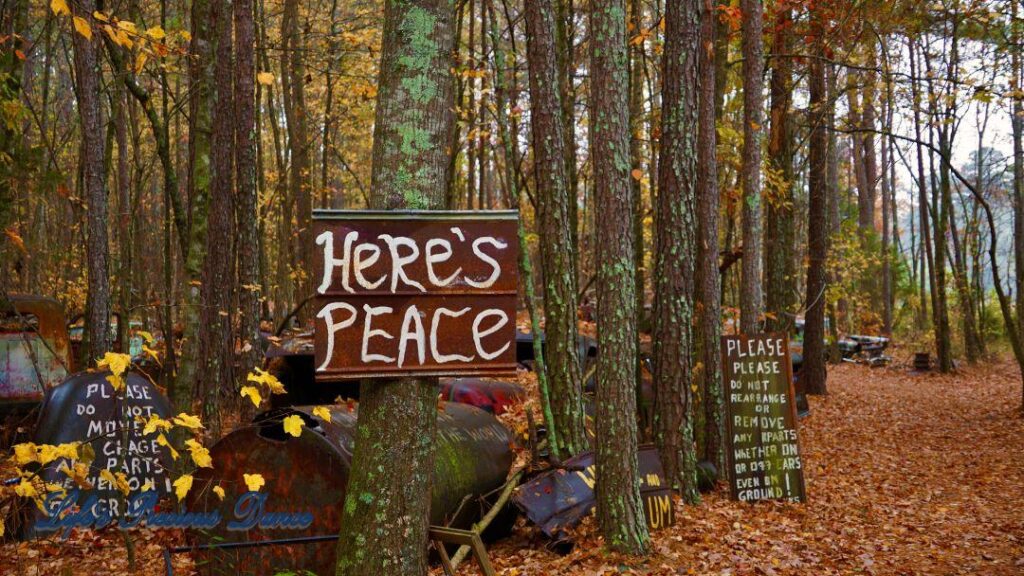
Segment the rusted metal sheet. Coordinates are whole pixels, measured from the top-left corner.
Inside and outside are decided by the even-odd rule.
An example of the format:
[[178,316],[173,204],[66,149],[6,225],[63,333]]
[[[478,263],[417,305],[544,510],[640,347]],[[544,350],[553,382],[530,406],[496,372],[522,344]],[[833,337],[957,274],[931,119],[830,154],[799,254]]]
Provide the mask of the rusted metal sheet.
[[[596,466],[593,452],[586,452],[566,461],[565,468],[548,471],[517,488],[513,496],[513,501],[525,514],[530,521],[537,525],[547,537],[558,539],[563,531],[578,524],[596,505],[594,491]],[[658,453],[654,446],[642,446],[639,451],[639,468],[641,497],[648,525],[652,530],[674,524],[674,515],[670,484],[666,481]]]
[[797,414],[788,336],[784,334],[722,336],[723,385],[725,392],[727,452],[732,499],[744,501],[779,499],[803,502],[806,498],[802,465],[797,436]]
[[510,406],[522,403],[526,398],[526,393],[524,389],[515,383],[497,380],[474,378],[454,378],[452,379],[441,379],[441,397],[449,401],[472,405],[496,415],[503,414]]
[[317,381],[380,376],[489,376],[514,374],[516,353],[514,343],[518,272],[517,213],[513,211],[461,212],[314,211],[314,234],[318,256],[313,277],[317,290],[315,337],[315,363]]
[[[263,511],[309,512],[315,517],[312,524],[303,530],[259,529],[232,531],[219,526],[215,531],[191,534],[196,543],[250,541],[309,536],[336,535],[340,530],[341,516],[356,434],[357,405],[351,412],[346,406],[332,406],[330,423],[312,415],[311,407],[277,410],[258,416],[253,424],[230,433],[211,447],[214,468],[199,470],[187,501],[189,511],[220,511],[225,520],[235,518],[234,501],[247,490],[243,474],[260,474],[265,478]],[[511,434],[491,414],[467,405],[446,402],[439,414],[432,488],[431,523],[466,528],[480,515],[480,498],[503,485],[512,463]],[[206,552],[197,556],[201,573],[272,574],[286,570],[333,574],[336,542],[324,542],[268,547],[258,550]],[[298,413],[307,424],[298,438],[283,432],[282,419]],[[223,501],[212,494],[212,486],[222,486],[227,494]]]
[[127,374],[123,400],[119,399],[107,379],[109,371],[76,373],[48,392],[42,405],[33,443],[54,445],[73,442],[89,443],[95,456],[89,471],[88,482],[93,489],[83,489],[58,469],[63,459],[50,464],[41,474],[44,481],[58,484],[68,491],[67,499],[56,497],[48,503],[46,513],[27,503],[33,515],[21,534],[28,536],[40,535],[61,529],[44,523],[53,510],[63,510],[73,504],[86,508],[88,513],[98,517],[108,514],[115,519],[124,512],[125,497],[100,476],[101,471],[125,472],[130,490],[128,500],[140,493],[148,482],[160,497],[171,493],[171,483],[165,467],[172,461],[167,448],[159,445],[154,434],[142,436],[142,425],[136,418],[157,415],[165,419],[172,415],[170,404],[164,395],[146,378],[133,373]]
[[70,348],[62,307],[55,299],[25,295],[12,295],[8,301],[0,301],[0,413],[34,405],[41,401],[46,390],[58,385],[71,370]]

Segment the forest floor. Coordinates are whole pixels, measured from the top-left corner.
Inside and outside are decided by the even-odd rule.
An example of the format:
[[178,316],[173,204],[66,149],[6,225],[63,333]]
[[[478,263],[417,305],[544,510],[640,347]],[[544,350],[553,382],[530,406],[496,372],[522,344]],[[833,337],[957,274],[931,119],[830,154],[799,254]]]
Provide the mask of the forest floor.
[[[578,546],[564,557],[546,550],[536,530],[521,523],[512,537],[490,546],[489,555],[498,573],[507,576],[554,574],[593,576],[616,574],[676,575],[681,574],[780,575],[867,574],[884,575],[939,574],[1024,575],[1024,420],[1020,416],[1021,383],[1016,368],[1009,362],[992,362],[948,376],[912,373],[902,367],[880,368],[846,365],[831,369],[828,396],[811,399],[811,414],[799,423],[808,498],[807,504],[730,502],[724,489],[706,495],[699,506],[676,505],[676,524],[653,533],[652,554],[638,561],[604,552],[592,518],[588,518],[574,534]],[[163,536],[150,534],[136,537],[137,571],[129,571],[124,545],[116,532],[77,534],[64,544],[52,539],[0,546],[0,575],[163,574]],[[190,574],[188,558],[176,558],[175,574]],[[469,560],[459,571],[462,576],[480,573]]]

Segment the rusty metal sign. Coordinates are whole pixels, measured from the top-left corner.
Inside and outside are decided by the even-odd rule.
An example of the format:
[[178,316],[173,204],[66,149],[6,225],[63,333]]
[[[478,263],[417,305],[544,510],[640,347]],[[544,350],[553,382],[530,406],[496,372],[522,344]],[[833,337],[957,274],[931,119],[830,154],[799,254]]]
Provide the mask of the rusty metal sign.
[[[561,532],[576,525],[595,508],[596,502],[594,493],[596,465],[593,452],[586,452],[565,461],[565,469],[552,470],[542,474],[518,487],[513,495],[513,501],[546,536],[557,539]],[[649,528],[656,529],[674,524],[674,515],[670,484],[666,481],[658,452],[654,446],[640,446],[638,454],[641,499]]]
[[732,498],[741,501],[770,500],[806,501],[805,487],[797,435],[797,415],[788,338],[783,334],[722,336],[723,383],[725,387],[727,416],[726,421],[729,474]]
[[489,376],[511,374],[516,370],[515,322],[518,279],[518,213],[514,211],[461,212],[457,211],[346,211],[316,210],[313,216],[316,259],[313,281],[316,290],[314,363],[317,381],[390,376]]

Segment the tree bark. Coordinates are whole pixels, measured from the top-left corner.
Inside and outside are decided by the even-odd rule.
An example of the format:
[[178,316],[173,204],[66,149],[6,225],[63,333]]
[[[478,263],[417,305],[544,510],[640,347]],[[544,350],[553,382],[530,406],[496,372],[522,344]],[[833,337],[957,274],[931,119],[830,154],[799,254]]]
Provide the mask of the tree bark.
[[636,400],[633,391],[636,351],[635,279],[633,273],[634,250],[631,215],[632,204],[629,168],[629,138],[627,52],[625,29],[626,16],[624,0],[590,4],[590,70],[592,81],[590,87],[590,135],[596,209],[597,319],[600,352],[597,367],[597,394],[595,424],[597,436],[596,467],[597,516],[606,545],[613,550],[633,554],[644,554],[650,546],[640,497],[637,456]]
[[[831,108],[828,104],[825,76],[825,66],[822,58],[811,58],[809,64],[810,120],[808,186],[808,262],[805,305],[804,356],[801,378],[802,387],[810,394],[825,394],[827,390],[826,382],[825,347],[826,266],[829,234],[827,213],[829,198],[828,169],[828,132]],[[812,16],[817,36],[815,40],[815,52],[823,58],[827,26],[827,21],[818,9]]]
[[719,204],[716,120],[717,85],[716,36],[718,21],[715,0],[700,0],[701,41],[698,53],[698,79],[699,91],[696,204],[697,208],[697,241],[695,314],[697,361],[701,363],[703,370],[694,370],[699,380],[700,395],[704,410],[704,458],[714,463],[721,475],[726,468],[724,407],[721,374],[720,340],[721,328],[720,275],[718,269]]
[[235,167],[237,196],[236,211],[239,299],[239,335],[241,356],[240,377],[244,378],[259,363],[261,355],[259,328],[260,312],[260,252],[258,194],[256,174],[256,102],[255,79],[256,74],[254,5],[253,0],[234,0],[235,54],[234,72],[235,140]]
[[544,300],[547,373],[551,391],[551,407],[562,457],[574,455],[588,448],[583,412],[580,358],[577,349],[577,296],[572,271],[576,261],[570,226],[569,204],[573,203],[565,171],[561,97],[558,90],[558,69],[555,57],[554,11],[550,0],[527,0],[525,4],[531,102],[531,117],[537,204],[540,256],[545,285]]
[[231,317],[232,288],[235,284],[232,267],[234,230],[234,130],[232,12],[232,0],[214,0],[211,21],[216,31],[215,102],[213,121],[209,227],[206,245],[206,256],[203,267],[201,293],[202,303],[199,366],[196,389],[200,391],[203,399],[203,409],[207,427],[214,438],[219,437],[221,400],[234,388],[233,335]]
[[[112,340],[109,328],[111,298],[109,272],[108,213],[108,200],[106,187],[105,146],[101,104],[99,51],[100,33],[94,30],[91,40],[76,31],[72,33],[76,81],[76,92],[81,130],[82,150],[81,160],[83,192],[87,207],[87,306],[85,333],[84,359],[89,362],[111,350]],[[76,15],[90,21],[96,8],[94,0],[83,0],[73,6]]]
[[740,299],[740,329],[742,333],[753,334],[760,331],[762,314],[761,253],[762,228],[761,223],[761,152],[760,143],[763,123],[762,94],[763,47],[762,43],[763,9],[762,0],[741,0],[742,19],[743,93],[742,214],[742,231],[743,253]]
[[[401,576],[427,573],[426,547],[439,387],[436,378],[387,380],[367,381],[362,385],[358,429],[338,545],[337,574],[355,576]],[[415,1],[386,0],[374,135],[371,209],[445,209],[451,166],[448,147],[453,127],[454,4],[446,0]]]
[[667,478],[689,504],[698,501],[693,423],[692,364],[695,228],[695,191],[697,184],[697,143],[699,96],[698,56],[700,47],[700,16],[697,2],[670,2],[666,5],[662,81],[663,85],[662,120],[657,207],[655,214],[655,245],[653,271],[654,296],[653,325],[655,412],[655,437]]
[[[792,99],[792,58],[784,56],[773,59],[770,86],[771,103],[768,148],[769,162],[781,187],[770,191],[770,197],[765,200],[764,221],[764,270],[766,331],[788,333],[794,324],[796,276],[793,253],[796,249],[795,242],[793,163],[794,145],[792,132],[789,128]],[[785,55],[791,52],[792,10],[779,7],[774,24],[773,53]]]
[[[293,258],[295,271],[305,271],[296,275],[296,300],[300,302],[313,293],[309,271],[313,269],[313,245],[311,220],[312,216],[312,196],[311,185],[312,171],[305,90],[306,79],[305,64],[306,30],[300,30],[299,0],[285,0],[284,5],[284,19],[289,26],[283,29],[285,36],[284,41],[290,92],[286,113],[288,120],[288,141],[291,160],[289,167],[289,185],[295,204],[295,218],[299,228],[294,235]],[[308,307],[297,315],[301,324],[309,319]]]

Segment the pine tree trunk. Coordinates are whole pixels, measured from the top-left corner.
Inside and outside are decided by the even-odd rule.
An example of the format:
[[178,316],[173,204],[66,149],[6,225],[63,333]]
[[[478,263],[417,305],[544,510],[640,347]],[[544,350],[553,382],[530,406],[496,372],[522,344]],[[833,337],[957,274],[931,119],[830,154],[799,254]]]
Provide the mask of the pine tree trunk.
[[740,295],[740,329],[742,333],[753,334],[760,331],[762,314],[761,253],[762,230],[761,221],[762,200],[761,187],[761,138],[763,121],[762,94],[763,47],[762,42],[763,9],[762,0],[741,0],[743,22],[742,39],[743,71],[743,130],[742,177],[742,238],[743,246],[742,275]]
[[[83,190],[79,193],[85,197],[87,208],[86,228],[87,232],[87,311],[86,315],[84,357],[89,362],[111,350],[112,341],[109,329],[111,297],[109,273],[108,210],[105,164],[105,145],[101,103],[99,45],[101,39],[99,31],[94,31],[91,40],[77,32],[73,32],[74,61],[76,92],[81,130],[82,150],[81,158]],[[83,0],[73,5],[76,14],[90,21],[95,10],[95,0]]]
[[[289,174],[289,185],[295,204],[295,219],[298,224],[298,231],[294,234],[293,259],[296,271],[307,271],[295,277],[296,300],[300,302],[313,293],[309,272],[313,267],[313,251],[312,226],[308,225],[312,217],[312,195],[311,186],[312,170],[308,126],[309,122],[305,96],[306,73],[305,68],[306,49],[305,30],[300,31],[299,10],[300,0],[285,0],[283,20],[288,24],[283,30],[286,35],[284,39],[286,50],[284,58],[287,62],[287,73],[289,77],[290,97],[286,112],[288,119],[288,142],[291,159]],[[304,307],[297,316],[301,324],[310,318],[309,307]]]
[[597,283],[597,317],[599,346],[595,424],[597,437],[596,466],[596,495],[598,519],[607,547],[624,553],[643,554],[649,549],[649,539],[639,492],[636,409],[634,387],[636,350],[635,280],[633,275],[632,190],[629,180],[628,85],[624,0],[610,0],[590,5],[590,70],[592,81],[590,87],[590,148],[594,175]]
[[[362,384],[358,431],[342,518],[337,557],[337,574],[348,576],[400,576],[426,574],[427,567],[426,547],[439,387],[436,378],[418,379],[370,380]],[[453,127],[454,82],[452,78],[455,22],[453,2],[438,0],[414,3],[402,0],[386,0],[374,135],[371,209],[444,209],[451,167],[448,145]]]
[[693,428],[692,365],[695,229],[695,194],[697,183],[697,144],[699,97],[697,57],[700,45],[700,17],[697,2],[670,2],[666,7],[662,78],[663,88],[661,141],[659,165],[659,191],[655,216],[655,245],[653,271],[654,298],[653,325],[655,412],[655,434],[666,476],[688,503],[700,500],[696,485],[696,459]]
[[211,0],[195,0],[192,5],[192,37],[189,50],[189,152],[188,187],[189,192],[188,251],[183,255],[185,276],[187,281],[183,314],[184,336],[178,374],[170,396],[177,411],[192,411],[192,397],[200,354],[200,321],[202,308],[201,277],[206,251],[210,197],[214,91],[215,41],[212,19]]
[[809,60],[810,122],[808,184],[808,263],[805,307],[804,356],[801,378],[802,387],[810,394],[823,394],[827,393],[826,380],[825,321],[826,293],[826,265],[829,233],[827,216],[829,199],[828,168],[828,130],[830,123],[828,116],[831,110],[827,102],[824,55],[826,20],[822,14],[816,13],[811,16],[818,36],[815,42],[815,51],[821,58],[816,57]]
[[550,0],[526,0],[525,5],[530,83],[531,118],[533,142],[541,262],[545,287],[544,297],[546,357],[547,376],[551,391],[551,407],[562,457],[574,455],[587,449],[582,400],[581,366],[577,348],[578,329],[576,321],[577,299],[572,272],[575,262],[570,224],[569,204],[573,203],[565,171],[561,100],[558,88],[558,71],[554,41],[554,11]]
[[726,467],[724,406],[722,387],[720,345],[721,323],[720,278],[718,267],[719,206],[720,202],[718,186],[716,116],[717,88],[716,35],[718,19],[714,0],[700,0],[701,39],[698,54],[699,93],[697,160],[698,177],[696,190],[697,220],[697,240],[695,314],[697,360],[702,366],[701,370],[693,369],[700,381],[699,388],[704,410],[704,458],[714,464],[722,475]]
[[[1011,45],[1011,71],[1012,109],[1011,120],[1013,144],[1013,199],[1014,229],[1013,242],[1015,263],[1014,290],[1016,301],[1018,332],[1024,333],[1024,99],[1021,94],[1024,71],[1021,54],[1020,24],[1011,27],[1013,41]],[[1019,9],[1017,3],[1013,1],[1012,6],[1013,22],[1017,21]],[[1024,407],[1024,388],[1022,388],[1022,407]]]
[[[768,142],[769,163],[781,181],[781,188],[771,190],[769,198],[765,201],[764,222],[764,267],[766,331],[788,333],[794,324],[796,277],[793,254],[796,248],[794,210],[793,156],[794,150],[793,134],[789,128],[792,99],[792,59],[787,56],[773,58],[770,85],[771,106],[769,115],[770,127]],[[788,54],[791,50],[791,9],[779,9],[774,24],[773,53]]]
[[234,98],[235,112],[235,165],[237,195],[236,216],[239,298],[241,362],[239,377],[243,378],[259,363],[261,354],[259,329],[260,309],[260,249],[257,175],[256,168],[256,142],[257,138],[255,76],[255,29],[253,0],[234,0],[235,52],[234,74],[235,90]]
[[232,33],[232,0],[214,0],[211,21],[216,31],[215,102],[213,121],[209,227],[201,285],[202,304],[199,364],[196,389],[202,394],[204,415],[207,427],[215,439],[219,435],[221,402],[234,388],[233,336],[231,319],[234,278],[232,272],[234,228],[234,124]]

